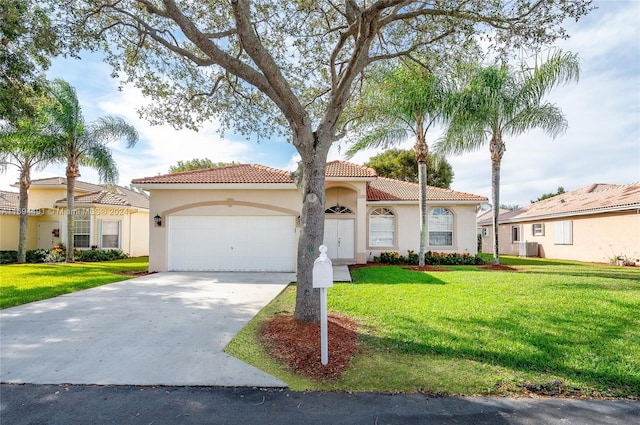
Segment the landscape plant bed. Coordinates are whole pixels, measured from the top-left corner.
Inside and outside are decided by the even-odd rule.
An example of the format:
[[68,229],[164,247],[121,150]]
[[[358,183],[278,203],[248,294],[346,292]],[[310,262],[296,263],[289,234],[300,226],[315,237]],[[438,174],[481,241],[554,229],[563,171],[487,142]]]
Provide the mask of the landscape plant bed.
[[327,327],[328,333],[328,350],[330,357],[327,365],[322,365],[321,358],[320,324],[305,324],[290,315],[278,315],[265,322],[260,331],[260,337],[267,347],[270,354],[283,363],[295,373],[299,373],[320,381],[338,379],[349,366],[357,350],[359,338],[356,331],[357,325],[351,320],[346,317],[329,314]]

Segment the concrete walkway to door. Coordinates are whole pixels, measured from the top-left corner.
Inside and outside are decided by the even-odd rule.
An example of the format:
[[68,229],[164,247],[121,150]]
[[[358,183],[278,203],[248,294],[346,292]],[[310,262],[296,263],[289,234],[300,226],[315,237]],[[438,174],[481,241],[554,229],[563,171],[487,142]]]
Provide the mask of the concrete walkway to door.
[[262,308],[296,278],[294,273],[240,273],[168,272],[149,275],[3,310],[0,314],[0,381],[6,383],[54,384],[175,385],[284,387],[285,383],[221,351],[229,341]]

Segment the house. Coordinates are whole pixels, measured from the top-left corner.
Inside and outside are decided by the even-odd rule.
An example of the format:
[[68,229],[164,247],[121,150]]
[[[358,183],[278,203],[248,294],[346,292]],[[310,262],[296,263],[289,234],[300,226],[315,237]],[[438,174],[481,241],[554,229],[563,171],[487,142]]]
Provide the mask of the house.
[[[300,193],[290,172],[253,164],[236,164],[231,166],[134,179],[131,184],[150,193],[150,215],[155,216],[151,222],[149,271],[185,270],[258,271],[295,271],[302,204]],[[342,161],[328,162],[326,169],[325,242],[331,259],[347,264],[364,263],[384,251],[417,251],[419,247],[418,184],[378,177],[373,169]],[[429,243],[427,249],[440,252],[454,252],[476,254],[476,210],[487,198],[457,191],[430,187],[428,191]]]
[[[111,187],[76,181],[75,188],[75,207],[74,216],[75,224],[74,247],[78,249],[119,249],[131,256],[148,256],[149,214],[149,201],[147,196],[132,190],[117,186]],[[66,179],[61,177],[32,180],[29,191],[28,210],[28,231],[26,245],[27,249],[50,249],[61,242],[68,247],[66,239]],[[17,250],[19,233],[19,193],[0,191],[0,250]],[[12,187],[19,187],[17,183]]]
[[[499,217],[499,253],[506,255],[537,256],[547,258],[573,260],[592,262],[609,262],[619,256],[636,261],[640,263],[640,184],[619,185],[611,184],[593,184],[534,203],[517,210],[501,213]],[[482,252],[491,252],[492,246],[491,215],[477,223],[482,229]]]

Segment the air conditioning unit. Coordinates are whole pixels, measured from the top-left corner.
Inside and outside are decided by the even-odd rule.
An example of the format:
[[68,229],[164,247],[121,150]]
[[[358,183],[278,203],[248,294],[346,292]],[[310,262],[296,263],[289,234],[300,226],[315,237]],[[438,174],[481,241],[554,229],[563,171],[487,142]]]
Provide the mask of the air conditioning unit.
[[538,257],[538,243],[536,242],[520,242],[519,245],[519,257]]

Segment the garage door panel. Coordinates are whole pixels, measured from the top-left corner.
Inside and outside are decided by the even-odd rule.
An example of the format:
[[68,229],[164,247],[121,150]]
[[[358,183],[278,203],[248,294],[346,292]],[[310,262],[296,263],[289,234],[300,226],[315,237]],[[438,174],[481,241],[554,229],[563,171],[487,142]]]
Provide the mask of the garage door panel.
[[169,248],[169,270],[230,271],[293,271],[295,267],[295,256],[297,239],[294,216],[168,216]]

